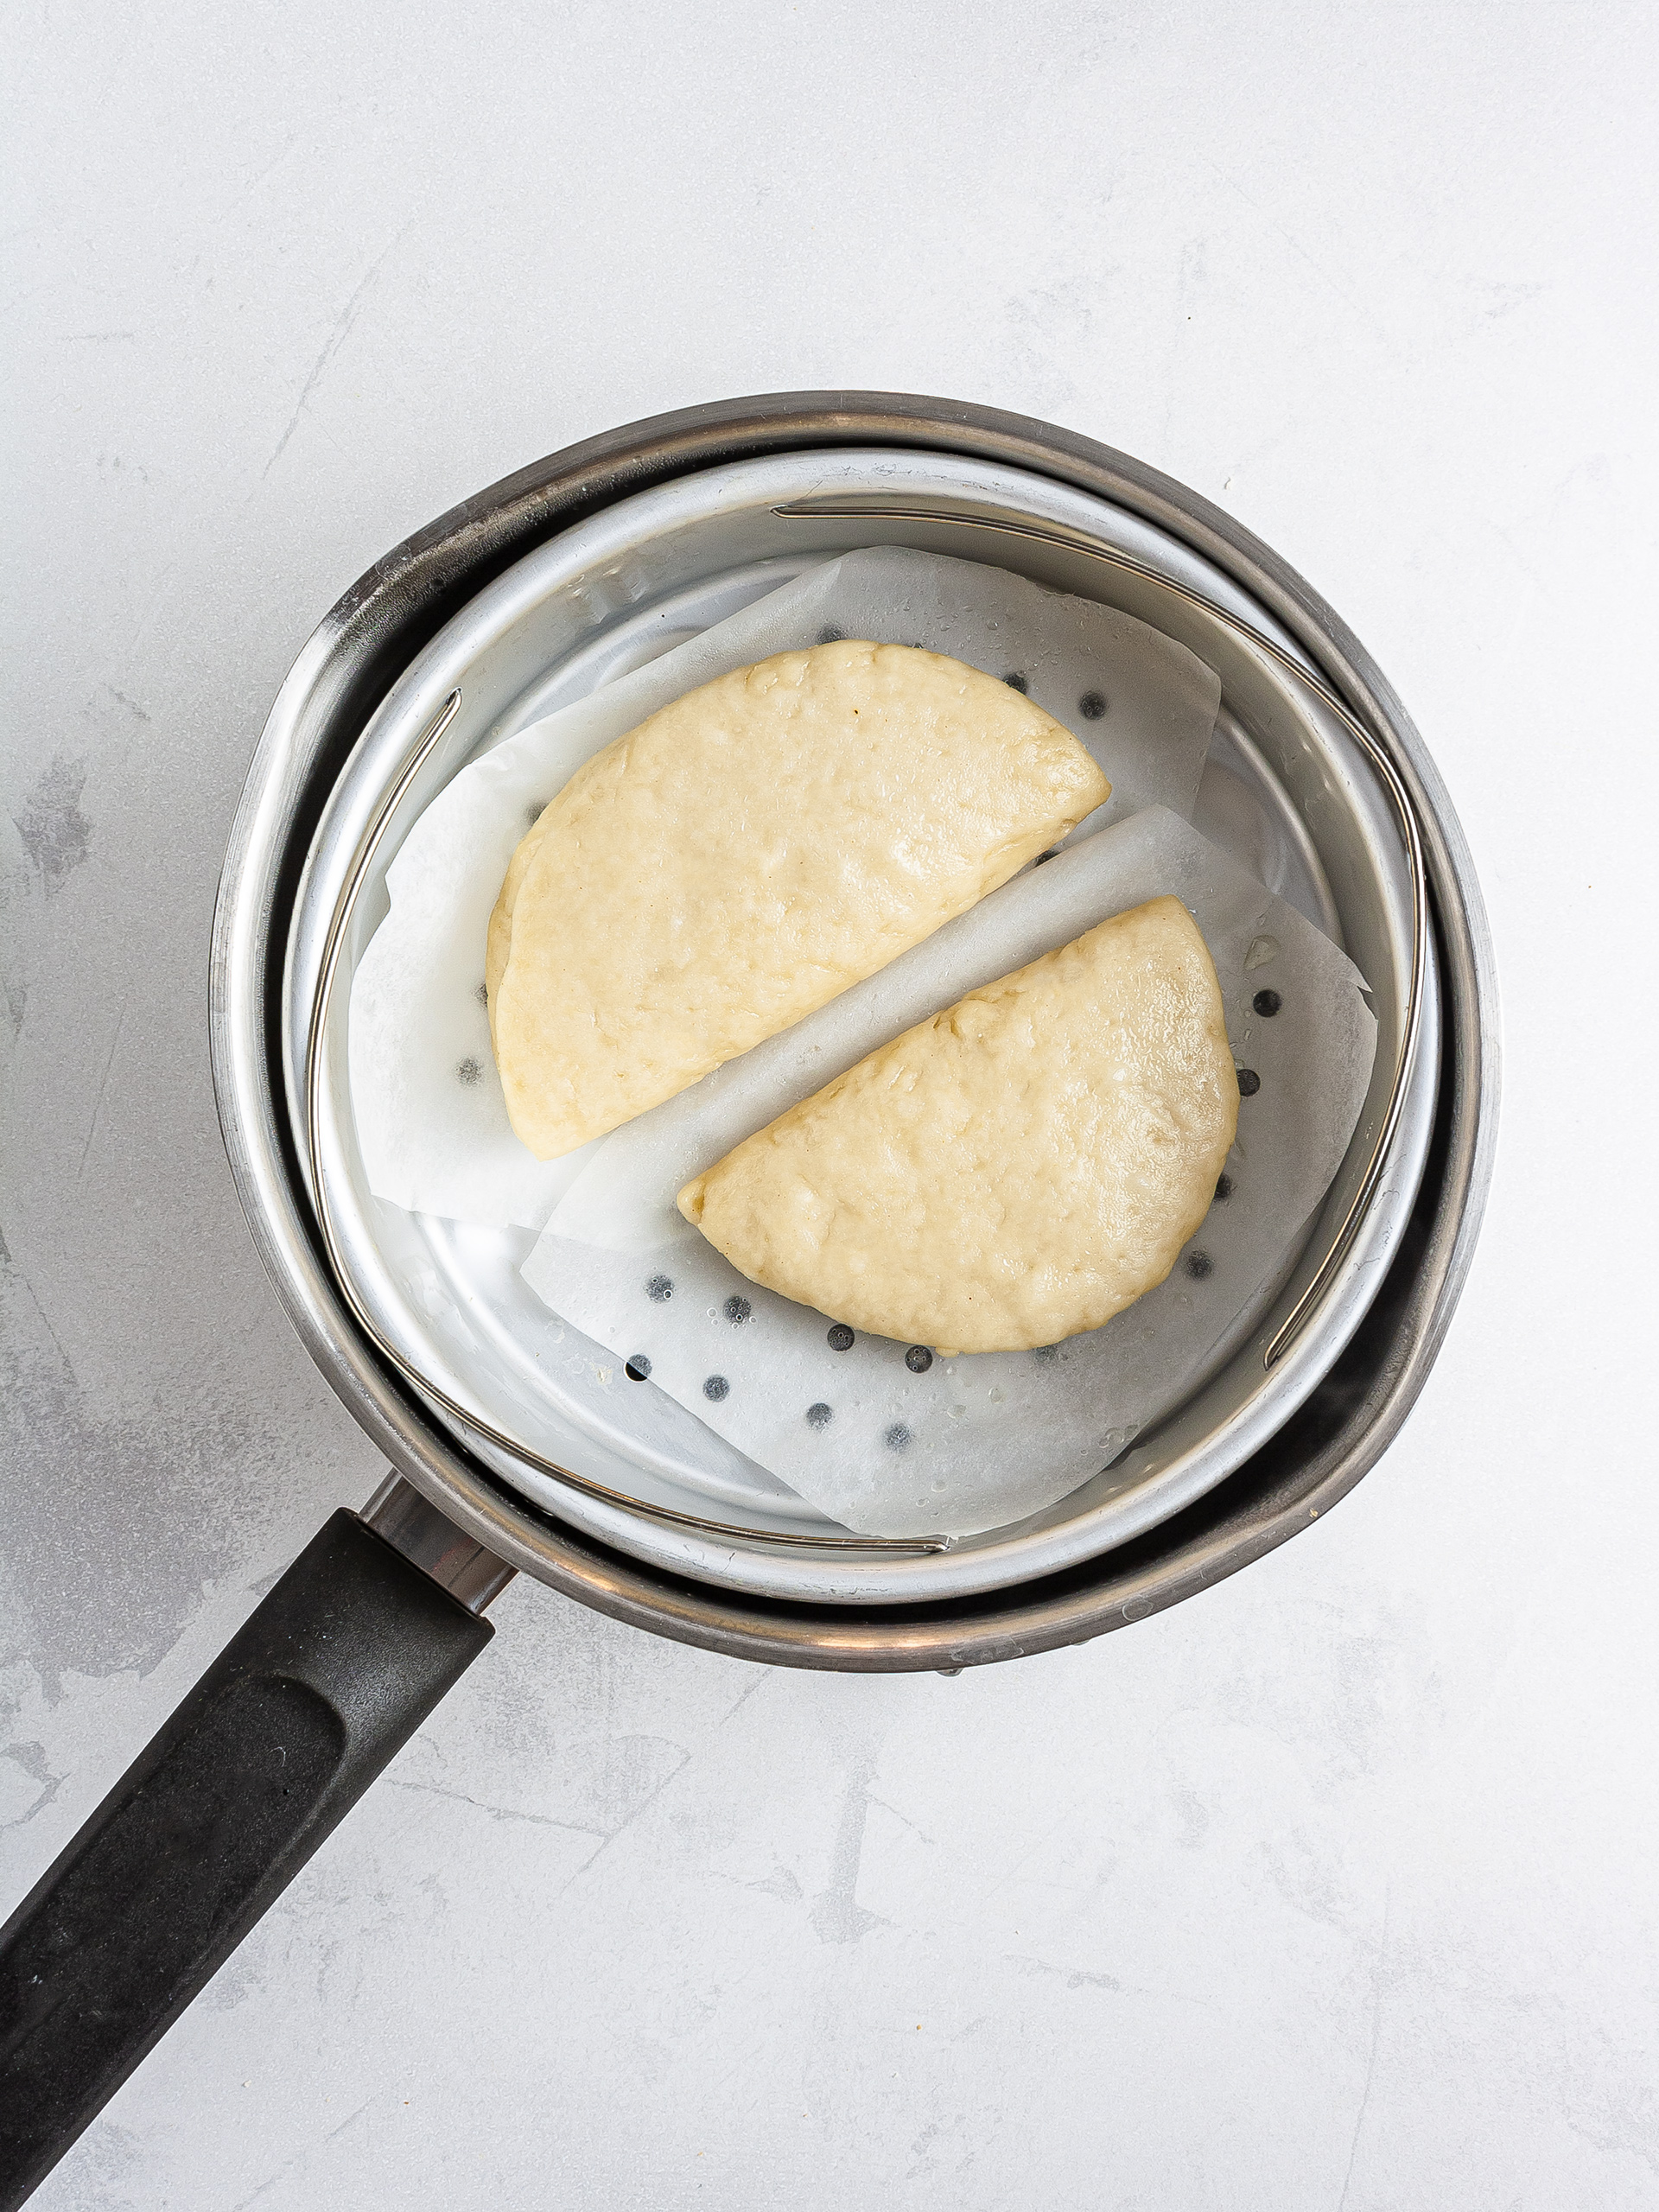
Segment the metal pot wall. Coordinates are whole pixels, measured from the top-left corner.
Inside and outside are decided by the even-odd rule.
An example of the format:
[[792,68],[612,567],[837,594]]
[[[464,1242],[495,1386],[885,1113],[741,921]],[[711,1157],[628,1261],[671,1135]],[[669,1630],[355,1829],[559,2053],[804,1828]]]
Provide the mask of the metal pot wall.
[[[1432,760],[1388,683],[1333,612],[1274,555],[1209,503],[1129,458],[1050,425],[963,404],[892,394],[777,395],[690,410],[619,430],[545,461],[477,496],[385,557],[321,625],[281,692],[252,769],[226,863],[213,951],[213,1058],[226,1145],[262,1257],[315,1358],[397,1471],[461,1529],[500,1559],[603,1611],[687,1641],[770,1662],[860,1669],[955,1668],[1084,1640],[1175,1602],[1245,1564],[1329,1509],[1375,1462],[1408,1412],[1433,1360],[1465,1276],[1491,1172],[1497,1087],[1496,987],[1484,909],[1462,835]],[[1188,543],[1273,613],[1343,696],[1386,732],[1422,823],[1441,988],[1439,1098],[1427,1169],[1393,1265],[1348,1347],[1295,1415],[1214,1491],[1130,1542],[1044,1580],[953,1602],[868,1611],[747,1598],[660,1570],[579,1534],[527,1499],[445,1430],[362,1341],[321,1256],[282,1077],[280,998],[286,930],[312,833],[347,756],[394,680],[467,601],[536,545],[634,492],[718,465],[801,449],[887,446],[1005,462],[1103,497]]]

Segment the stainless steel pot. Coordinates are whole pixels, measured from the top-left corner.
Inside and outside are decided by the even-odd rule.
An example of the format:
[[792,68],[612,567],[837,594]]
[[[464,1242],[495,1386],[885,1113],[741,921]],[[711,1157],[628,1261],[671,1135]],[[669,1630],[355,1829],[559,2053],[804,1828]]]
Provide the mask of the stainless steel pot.
[[[1438,775],[1396,697],[1334,613],[1274,555],[1211,505],[1128,457],[1048,425],[953,402],[831,392],[736,401],[652,419],[552,456],[480,494],[388,555],[327,616],[288,677],[259,745],[232,836],[216,913],[212,971],[213,1057],[224,1140],[254,1236],[281,1298],[320,1367],[394,1471],[362,1515],[336,1514],[0,1933],[0,2206],[20,2203],[487,1640],[483,1609],[516,1568],[656,1633],[768,1662],[851,1669],[959,1669],[1085,1640],[1192,1595],[1319,1518],[1378,1459],[1421,1389],[1463,1283],[1486,1191],[1497,1128],[1497,1014],[1492,952],[1468,855]],[[1400,783],[1421,842],[1433,1035],[1403,1073],[1396,1147],[1362,1235],[1305,1261],[1316,1295],[1277,1374],[1254,1341],[1144,1448],[1129,1481],[1072,1502],[1051,1522],[963,1548],[977,1564],[779,1568],[775,1543],[716,1545],[652,1511],[550,1480],[449,1422],[365,1330],[319,1235],[294,1041],[321,976],[326,892],[400,751],[481,612],[503,616],[537,563],[556,576],[581,524],[599,542],[626,504],[668,486],[708,540],[719,525],[702,493],[766,463],[791,493],[761,502],[794,547],[865,543],[892,522],[907,537],[1041,521],[1049,542],[991,556],[1077,588],[1090,542],[1157,547],[1161,575],[1198,577],[1202,595],[1239,609],[1338,702],[1337,723],[1263,678],[1264,662],[1160,597],[1154,616],[1221,668],[1235,732],[1290,792],[1389,1034],[1408,969],[1385,810],[1344,752],[1345,719]],[[1110,598],[1141,613],[1158,583],[1120,569]],[[667,533],[636,539],[633,556],[673,581]],[[1306,1287],[1294,1280],[1262,1329],[1275,1332]],[[529,696],[545,639],[526,658],[515,698]],[[864,456],[853,491],[836,457]]]

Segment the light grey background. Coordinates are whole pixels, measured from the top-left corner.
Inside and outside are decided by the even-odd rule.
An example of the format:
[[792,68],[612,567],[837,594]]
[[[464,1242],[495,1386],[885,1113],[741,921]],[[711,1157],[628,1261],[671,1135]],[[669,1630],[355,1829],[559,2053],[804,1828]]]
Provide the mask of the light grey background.
[[1653,1013],[1656,16],[1647,5],[875,5],[575,6],[38,5],[7,9],[9,512],[4,532],[7,1451],[0,1543],[0,1904],[22,1892],[330,1507],[365,1498],[381,1470],[279,1319],[239,1218],[213,1120],[205,1028],[207,940],[219,856],[261,717],[307,630],[354,575],[411,528],[524,461],[623,420],[728,393],[847,384],[952,394],[1049,416],[1132,451],[1227,505],[1325,590],[1395,680],[1443,766],[1481,868],[1503,966],[1508,1077],[1501,1171],[1471,1287],[1406,1434],[1332,1520],[1205,1598],[1088,1649],[944,1681],[765,1673],[645,1638],[520,1580],[498,1606],[496,1644],[40,2193],[42,2211],[562,2205],[1077,2212],[1572,2212],[1659,2204],[1655,2047]]

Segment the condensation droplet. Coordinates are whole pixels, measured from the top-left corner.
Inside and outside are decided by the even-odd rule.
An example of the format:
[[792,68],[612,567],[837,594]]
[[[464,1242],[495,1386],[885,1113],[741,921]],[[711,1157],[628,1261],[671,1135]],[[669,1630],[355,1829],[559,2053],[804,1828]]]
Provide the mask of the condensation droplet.
[[1247,972],[1256,969],[1268,963],[1278,956],[1281,947],[1278,939],[1268,933],[1255,937],[1249,946],[1244,961],[1244,968]]

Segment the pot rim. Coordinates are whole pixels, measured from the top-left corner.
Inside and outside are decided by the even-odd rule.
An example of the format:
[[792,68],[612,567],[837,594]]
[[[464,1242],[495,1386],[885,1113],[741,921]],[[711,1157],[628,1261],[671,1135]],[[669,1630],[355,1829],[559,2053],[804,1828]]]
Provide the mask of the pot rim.
[[[404,1475],[451,1519],[504,1560],[601,1611],[681,1640],[774,1663],[865,1670],[957,1668],[1087,1639],[1191,1595],[1312,1523],[1374,1465],[1422,1389],[1465,1278],[1493,1166],[1499,1069],[1496,975],[1486,918],[1465,840],[1439,774],[1397,697],[1345,626],[1302,579],[1231,518],[1157,471],[1077,434],[998,410],[901,394],[769,394],[654,416],[547,457],[467,500],[386,555],[337,602],[299,655],[272,708],[233,824],[214,918],[210,1030],[221,1131],[257,1248],[302,1340],[343,1402]],[[339,766],[400,671],[468,597],[537,544],[627,493],[724,462],[806,447],[918,447],[1008,462],[1116,502],[1214,561],[1279,619],[1340,692],[1387,724],[1422,826],[1440,969],[1443,1046],[1436,1138],[1400,1254],[1355,1337],[1313,1396],[1270,1440],[1207,1497],[1128,1545],[1047,1577],[967,1598],[874,1609],[760,1598],[694,1581],[611,1550],[524,1498],[467,1452],[374,1356],[351,1320],[321,1255],[286,1113],[280,1063],[280,995],[287,918],[312,828]]]

